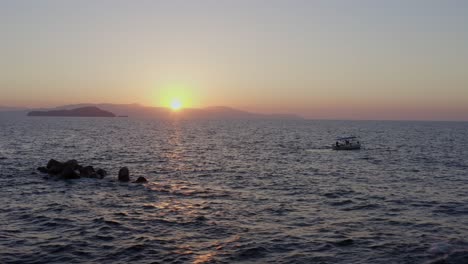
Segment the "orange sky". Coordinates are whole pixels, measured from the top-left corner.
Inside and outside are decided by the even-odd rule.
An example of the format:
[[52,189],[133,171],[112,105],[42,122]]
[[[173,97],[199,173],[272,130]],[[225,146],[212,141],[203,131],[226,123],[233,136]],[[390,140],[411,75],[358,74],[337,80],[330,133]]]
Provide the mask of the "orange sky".
[[468,19],[465,12],[468,8],[455,1],[425,2],[390,1],[386,2],[364,1],[357,3],[326,1],[265,1],[257,0],[184,2],[162,1],[136,3],[115,1],[81,1],[76,3],[44,0],[35,2],[0,2],[0,29],[3,33],[0,51],[0,105],[37,107],[81,103],[138,103],[155,106],[169,106],[172,100],[177,99],[186,107],[228,106],[252,111],[295,113],[311,118],[354,119],[419,119],[468,120]]

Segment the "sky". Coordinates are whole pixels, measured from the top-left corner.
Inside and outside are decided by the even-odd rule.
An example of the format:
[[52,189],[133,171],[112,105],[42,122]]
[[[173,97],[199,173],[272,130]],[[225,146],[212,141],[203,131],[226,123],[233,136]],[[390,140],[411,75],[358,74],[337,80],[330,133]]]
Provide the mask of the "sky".
[[298,114],[310,118],[341,119],[389,119],[468,120],[468,1],[443,0],[359,0],[353,1],[341,0],[186,0],[151,1],[87,0],[0,0],[0,105],[39,107],[78,103],[137,103],[153,106],[169,106],[174,99],[180,100],[184,107],[228,106],[263,113],[277,112]]

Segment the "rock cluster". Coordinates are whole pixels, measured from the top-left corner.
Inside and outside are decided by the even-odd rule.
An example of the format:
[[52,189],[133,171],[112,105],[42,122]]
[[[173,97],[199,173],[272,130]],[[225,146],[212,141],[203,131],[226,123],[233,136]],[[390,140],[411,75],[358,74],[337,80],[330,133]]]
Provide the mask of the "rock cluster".
[[[39,167],[36,169],[42,173],[46,173],[50,175],[56,176],[63,179],[69,179],[90,178],[95,178],[100,179],[104,178],[108,174],[105,170],[100,168],[96,169],[92,166],[83,166],[79,164],[76,160],[71,160],[64,162],[60,162],[56,160],[52,159],[48,162],[46,167]],[[130,173],[128,167],[122,167],[119,171],[118,180],[122,182],[130,182]],[[148,183],[147,179],[144,177],[140,177],[133,183]]]
[[126,182],[130,181],[130,177],[129,170],[127,167],[124,167],[119,170],[118,179],[120,181]]
[[[119,170],[118,179],[120,181],[125,182],[129,182],[130,180],[130,175],[129,170],[127,167],[123,167]],[[148,182],[146,178],[141,176],[133,183],[146,183]]]
[[96,178],[100,179],[104,178],[107,174],[106,170],[100,169],[95,170],[93,166],[83,166],[79,164],[76,160],[69,160],[65,162],[60,162],[56,160],[52,159],[48,162],[46,167],[40,167],[36,169],[42,173],[48,173],[49,175],[53,175],[65,179],[78,179],[82,177],[87,178]]
[[137,183],[147,183],[148,182],[146,178],[145,177],[141,177],[141,176],[134,182]]

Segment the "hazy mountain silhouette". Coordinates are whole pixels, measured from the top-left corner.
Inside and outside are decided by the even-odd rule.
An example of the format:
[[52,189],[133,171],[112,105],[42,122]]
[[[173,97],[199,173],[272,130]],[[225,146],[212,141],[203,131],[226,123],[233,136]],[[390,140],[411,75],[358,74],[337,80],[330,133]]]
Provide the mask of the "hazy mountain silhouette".
[[2,106],[0,104],[0,112],[4,112],[17,111],[24,111],[29,109],[25,107],[18,107]]
[[118,116],[124,116],[140,118],[171,119],[175,117],[183,119],[303,119],[299,116],[291,114],[263,114],[253,113],[232,108],[222,106],[202,108],[186,108],[175,112],[168,108],[144,106],[139,104],[77,104],[73,105],[66,105],[54,108],[58,110],[67,110],[82,107],[94,106],[106,111],[111,112]]
[[125,116],[137,118],[171,119],[175,118],[186,119],[254,119],[303,119],[302,117],[292,114],[259,114],[223,106],[219,106],[202,108],[186,108],[175,112],[168,108],[162,107],[157,107],[145,106],[138,104],[112,104],[108,103],[96,104],[90,104],[85,103],[81,104],[65,105],[52,108],[41,108],[29,109],[25,107],[0,107],[0,114],[5,115],[25,115],[30,111],[46,111],[69,110],[86,107],[96,107],[102,110],[110,112],[118,116]]
[[114,117],[116,116],[112,112],[106,111],[94,106],[89,106],[87,107],[81,107],[73,109],[68,110],[66,109],[57,110],[41,111],[32,111],[27,114],[29,116],[49,116],[72,117]]

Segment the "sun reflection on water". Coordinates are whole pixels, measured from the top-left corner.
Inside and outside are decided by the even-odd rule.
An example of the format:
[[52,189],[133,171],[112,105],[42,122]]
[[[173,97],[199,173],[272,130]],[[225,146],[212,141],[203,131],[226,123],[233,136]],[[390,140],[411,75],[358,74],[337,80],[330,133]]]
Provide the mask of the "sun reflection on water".
[[211,262],[216,254],[213,252],[211,252],[206,254],[197,256],[193,262],[193,264],[200,264],[207,263]]

